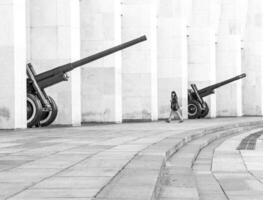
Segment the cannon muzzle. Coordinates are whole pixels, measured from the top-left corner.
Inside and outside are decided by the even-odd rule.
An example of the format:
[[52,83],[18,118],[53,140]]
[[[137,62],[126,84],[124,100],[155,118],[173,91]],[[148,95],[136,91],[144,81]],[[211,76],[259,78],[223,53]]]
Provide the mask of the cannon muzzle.
[[141,36],[143,37],[140,37],[131,41],[124,43],[109,49],[103,51],[88,57],[72,63],[70,71],[71,70],[78,67],[86,64],[101,58],[107,56],[111,54],[129,47],[141,42],[147,40],[146,36]]
[[146,36],[145,35],[140,37],[125,43],[119,45],[108,49],[90,56],[77,61],[60,66],[48,71],[44,72],[35,76],[37,81],[42,81],[58,74],[65,73],[66,73],[76,68],[94,61],[106,56],[107,56],[116,52],[124,49],[137,44],[139,43],[147,40]]
[[215,84],[204,88],[199,90],[199,93],[201,97],[204,97],[209,95],[215,92],[214,91],[214,90],[220,87],[235,81],[246,77],[246,74],[244,73],[242,74],[241,74],[232,78],[226,80]]
[[241,79],[246,77],[246,74],[244,73],[238,76],[240,80]]

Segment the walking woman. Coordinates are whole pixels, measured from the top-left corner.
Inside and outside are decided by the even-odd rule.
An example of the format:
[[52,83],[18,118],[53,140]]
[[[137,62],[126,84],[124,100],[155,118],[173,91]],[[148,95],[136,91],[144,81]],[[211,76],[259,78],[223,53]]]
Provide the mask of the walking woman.
[[182,123],[183,122],[183,118],[180,112],[180,107],[178,102],[178,98],[176,93],[177,92],[173,91],[171,93],[171,108],[170,115],[167,121],[169,124],[171,121],[173,116],[174,118],[177,115],[178,116],[180,120],[179,119],[179,123]]

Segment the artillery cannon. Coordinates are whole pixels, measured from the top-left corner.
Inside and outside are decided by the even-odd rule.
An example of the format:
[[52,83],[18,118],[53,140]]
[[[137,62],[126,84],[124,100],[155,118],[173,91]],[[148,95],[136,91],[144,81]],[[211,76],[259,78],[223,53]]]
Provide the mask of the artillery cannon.
[[69,77],[66,74],[76,68],[91,62],[119,51],[147,40],[146,36],[143,36],[136,39],[130,41],[111,48],[95,54],[77,61],[63,65],[37,75],[31,63],[27,64],[27,93],[27,127],[40,126],[48,126],[56,119],[58,111],[57,106],[55,102],[52,97],[48,96],[45,91],[45,88],[49,87],[63,81],[67,81]]
[[209,108],[207,103],[205,102],[203,98],[209,95],[214,94],[214,90],[220,87],[235,81],[246,77],[246,74],[244,73],[240,75],[226,80],[210,86],[206,87],[202,89],[198,90],[196,85],[195,84],[191,84],[191,89],[188,89],[188,118],[191,119],[202,118],[206,117],[209,112]]

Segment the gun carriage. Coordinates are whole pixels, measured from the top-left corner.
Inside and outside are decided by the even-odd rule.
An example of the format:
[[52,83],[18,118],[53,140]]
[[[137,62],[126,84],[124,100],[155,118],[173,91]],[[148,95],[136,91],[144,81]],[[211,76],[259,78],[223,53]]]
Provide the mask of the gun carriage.
[[66,64],[55,68],[45,72],[38,74],[35,71],[31,63],[28,64],[26,69],[28,78],[27,79],[27,127],[40,126],[47,126],[51,124],[56,118],[58,113],[58,109],[56,104],[53,98],[47,95],[45,89],[63,81],[67,81],[69,77],[66,73],[91,62],[99,59],[109,55],[147,40],[146,36],[143,36],[136,39],[130,41],[111,48],[90,56],[82,59],[75,62]]
[[207,103],[205,102],[203,98],[212,94],[214,94],[215,90],[216,89],[220,87],[235,81],[246,77],[246,74],[244,73],[240,75],[226,80],[215,84],[204,88],[199,90],[195,84],[191,84],[191,89],[188,90],[188,118],[191,119],[202,118],[206,117],[209,112],[209,108]]

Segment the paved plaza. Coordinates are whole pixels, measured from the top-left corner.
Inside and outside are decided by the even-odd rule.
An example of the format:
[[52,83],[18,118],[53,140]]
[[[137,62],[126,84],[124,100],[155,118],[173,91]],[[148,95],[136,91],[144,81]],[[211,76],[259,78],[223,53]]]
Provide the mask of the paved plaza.
[[[93,199],[108,200],[145,200],[149,199],[172,200],[195,200],[199,199],[206,200],[240,200],[263,199],[263,141],[261,135],[263,128],[262,118],[251,118],[230,118],[195,120],[189,120],[181,124],[174,122],[169,124],[164,122],[116,124],[108,125],[89,125],[81,127],[57,127],[44,129],[32,129],[12,131],[0,131],[0,199],[21,200],[33,200],[52,199],[61,200],[68,199],[79,200],[84,199],[89,200]],[[256,139],[249,139],[250,135],[256,135]],[[241,142],[244,148],[237,150]],[[254,146],[246,150],[245,146]]]

